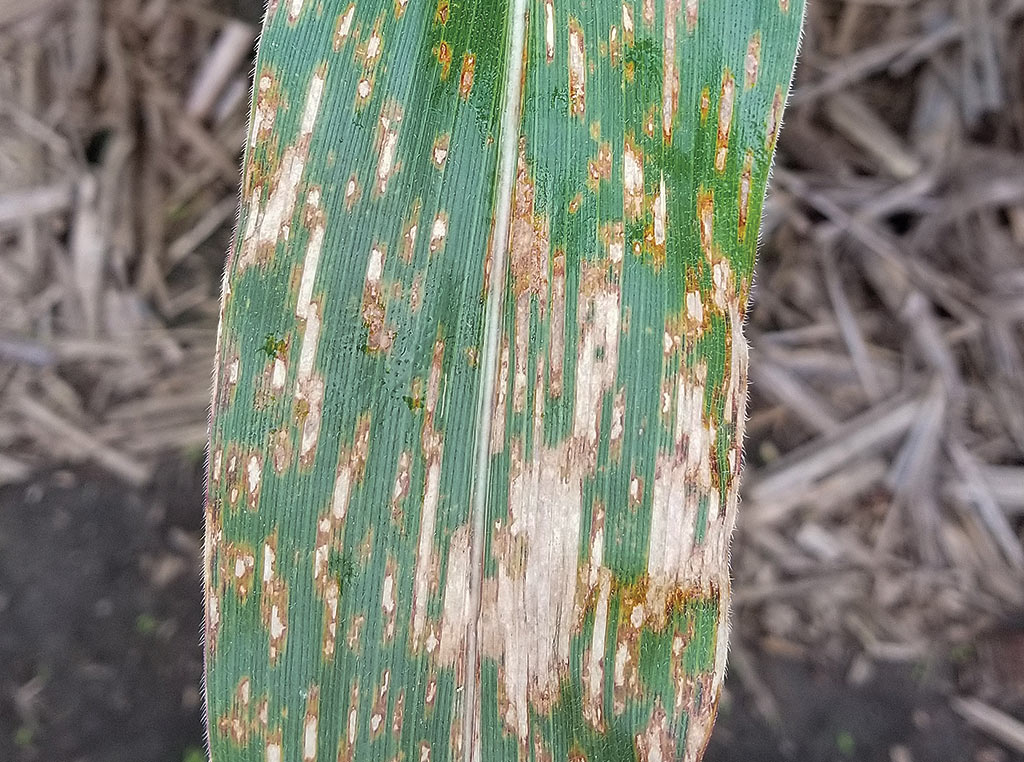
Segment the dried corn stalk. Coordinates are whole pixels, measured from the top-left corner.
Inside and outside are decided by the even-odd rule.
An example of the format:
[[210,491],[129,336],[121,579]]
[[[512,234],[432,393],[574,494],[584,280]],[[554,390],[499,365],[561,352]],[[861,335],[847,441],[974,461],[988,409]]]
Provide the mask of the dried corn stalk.
[[729,539],[736,511],[748,355],[742,333],[764,191],[789,84],[803,10],[801,0],[511,0],[388,0],[270,2],[256,70],[239,231],[225,277],[211,437],[206,557],[207,697],[213,760],[433,761],[698,759],[707,742],[721,686],[727,637]]

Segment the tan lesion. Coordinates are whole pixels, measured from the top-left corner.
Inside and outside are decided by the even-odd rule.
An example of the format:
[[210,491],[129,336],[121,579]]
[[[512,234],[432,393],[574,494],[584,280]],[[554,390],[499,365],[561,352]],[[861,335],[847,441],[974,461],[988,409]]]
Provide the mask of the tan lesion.
[[474,53],[470,52],[466,52],[463,56],[458,89],[459,97],[464,100],[468,100],[472,89],[474,80],[476,63],[476,57]]
[[685,0],[685,20],[687,31],[690,35],[695,31],[698,23],[699,13],[699,0]]
[[783,92],[782,85],[777,85],[775,91],[772,103],[766,121],[765,149],[770,154],[774,151],[781,123],[782,112],[785,104],[785,97]]
[[738,238],[741,243],[745,241],[749,216],[752,185],[752,180],[754,160],[754,154],[752,149],[748,149],[746,152],[738,186]]
[[435,137],[431,152],[431,162],[433,167],[438,170],[443,170],[449,155],[451,137],[450,133],[443,133]]
[[351,36],[356,7],[355,2],[351,2],[339,15],[336,21],[332,44],[334,52],[339,52]]
[[302,762],[316,762],[318,749],[318,730],[320,710],[320,686],[314,685],[308,689],[305,714],[303,719],[302,750]]
[[440,67],[439,75],[441,80],[445,81],[449,75],[452,61],[452,52],[449,43],[442,39],[432,50]]
[[513,344],[514,348],[514,366],[512,370],[512,410],[518,413],[525,409],[530,339],[530,318],[532,306],[536,301],[542,319],[547,310],[548,270],[550,251],[550,223],[547,215],[538,214],[535,208],[535,182],[527,159],[525,138],[520,138],[512,203],[512,217],[509,239],[509,254],[514,304]]
[[239,681],[232,695],[231,704],[228,710],[216,719],[215,726],[221,736],[229,738],[232,744],[239,747],[245,747],[249,745],[254,736],[258,738],[262,733],[263,729],[253,697],[252,679],[244,675]]
[[634,739],[638,762],[669,762],[677,758],[676,747],[676,740],[672,731],[672,723],[659,698],[656,700],[647,725]]
[[392,714],[391,731],[396,740],[400,740],[404,723],[405,707],[405,690],[401,689],[396,700]]
[[554,60],[555,50],[555,35],[554,4],[553,0],[544,0],[545,38],[545,45],[546,61],[549,65]]
[[756,30],[752,35],[748,43],[744,64],[744,87],[749,90],[756,86],[758,79],[761,58],[762,44],[762,35],[760,30]]
[[390,669],[385,669],[382,673],[372,706],[369,721],[369,734],[371,741],[377,739],[384,731],[386,723],[386,716],[391,677]]
[[444,249],[446,240],[448,235],[448,213],[444,210],[440,210],[435,216],[431,226],[429,244],[429,250],[431,255],[436,254]]
[[367,352],[387,352],[394,342],[395,330],[386,320],[386,291],[383,276],[387,253],[387,245],[382,242],[377,242],[371,247],[367,261],[362,300],[362,319],[367,332],[366,347]]
[[662,88],[662,122],[663,138],[665,145],[671,145],[672,137],[672,128],[678,105],[680,84],[676,58],[676,39],[677,18],[680,0],[664,0]]
[[375,195],[381,196],[386,193],[389,181],[400,171],[401,167],[397,153],[398,149],[399,129],[404,117],[404,112],[400,104],[394,101],[389,101],[382,106],[378,122],[376,137],[376,149],[378,156],[374,188]]
[[383,617],[384,629],[383,637],[385,643],[394,639],[397,607],[397,595],[398,583],[397,579],[398,567],[397,560],[389,554],[385,566],[385,576],[382,584],[381,603],[381,609]]
[[[247,208],[245,226],[240,237],[239,253],[235,260],[236,278],[250,266],[269,263],[278,243],[289,239],[292,220],[298,200],[300,186],[304,175],[313,133],[319,114],[326,85],[327,67],[325,62],[315,68],[310,80],[297,134],[293,142],[284,149],[272,177],[268,178],[254,165],[247,166],[245,186],[248,192],[243,199],[243,205]],[[259,140],[269,139],[281,101],[272,73],[263,73],[258,84],[256,109],[250,131],[250,146],[255,146]]]
[[611,180],[612,165],[613,157],[610,142],[604,141],[599,144],[597,154],[588,160],[587,185],[592,191],[596,192],[602,181],[607,182]]
[[719,101],[719,110],[715,157],[715,167],[718,172],[724,172],[728,154],[729,142],[734,110],[736,93],[735,80],[731,71],[727,68],[723,70]]
[[585,114],[586,92],[586,59],[584,35],[582,27],[577,19],[570,16],[568,30],[568,68],[569,112],[571,117],[581,117]]
[[632,3],[628,2],[623,2],[621,8],[621,15],[623,35],[623,39],[626,46],[632,48],[635,42],[634,12]]
[[240,601],[244,603],[253,589],[256,561],[255,553],[250,546],[242,542],[228,542],[220,545],[219,552],[219,579],[222,587],[233,588]]
[[624,141],[623,164],[623,201],[625,216],[628,221],[640,217],[643,211],[644,199],[644,157],[642,148],[637,145],[631,133],[627,133]]
[[338,762],[355,762],[356,756],[356,745],[358,737],[358,727],[360,700],[360,691],[358,679],[352,681],[349,691],[348,704],[343,731],[339,739],[339,744],[336,758]]
[[443,433],[436,428],[436,418],[444,370],[445,342],[440,339],[435,341],[427,384],[421,438],[421,447],[425,471],[423,483],[413,587],[410,645],[413,651],[420,651],[424,646],[428,625],[427,611],[431,591],[437,588],[439,575],[435,547],[435,538],[441,486],[441,474],[444,444]]
[[[566,285],[566,254],[564,249],[558,247],[554,253],[551,266],[551,304],[548,346],[548,357],[549,371],[548,390],[551,397],[556,398],[561,396],[563,384],[565,341]],[[499,383],[504,383],[503,379],[499,377]]]
[[262,575],[261,618],[264,626],[268,633],[268,658],[271,666],[275,665],[286,647],[288,627],[288,587],[286,582],[277,572],[277,535],[276,531],[266,539],[263,546]]

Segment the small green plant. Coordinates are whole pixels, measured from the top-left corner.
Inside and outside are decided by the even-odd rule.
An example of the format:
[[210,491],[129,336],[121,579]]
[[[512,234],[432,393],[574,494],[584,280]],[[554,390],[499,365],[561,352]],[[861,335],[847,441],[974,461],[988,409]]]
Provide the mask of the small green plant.
[[275,0],[269,7],[257,62],[238,237],[227,267],[215,380],[206,517],[206,684],[213,761],[332,762],[697,760],[707,743],[721,690],[727,642],[729,541],[736,516],[746,395],[747,348],[743,333],[763,199],[799,39],[803,0],[429,0]]

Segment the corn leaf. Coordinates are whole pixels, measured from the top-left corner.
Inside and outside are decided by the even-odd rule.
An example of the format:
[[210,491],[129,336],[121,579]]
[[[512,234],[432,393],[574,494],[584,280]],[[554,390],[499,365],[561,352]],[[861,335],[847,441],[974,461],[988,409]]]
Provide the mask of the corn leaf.
[[211,752],[214,761],[569,760],[576,762],[699,759],[711,730],[724,672],[727,631],[729,539],[737,511],[748,353],[742,333],[764,193],[798,42],[803,0],[281,0],[270,3],[258,55],[238,232],[225,275],[211,430],[206,551],[206,687]]

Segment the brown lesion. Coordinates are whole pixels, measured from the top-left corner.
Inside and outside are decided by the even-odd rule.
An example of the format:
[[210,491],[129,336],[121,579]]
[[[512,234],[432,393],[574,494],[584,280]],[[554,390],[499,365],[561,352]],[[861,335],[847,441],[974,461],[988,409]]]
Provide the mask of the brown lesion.
[[682,705],[688,717],[686,734],[684,742],[685,753],[684,762],[697,762],[703,757],[717,713],[720,697],[720,687],[716,688],[713,672],[705,672],[698,675],[689,675],[677,689],[681,691]]
[[464,100],[468,100],[473,84],[475,74],[476,58],[475,54],[471,52],[466,52],[463,56],[459,82],[459,97]]
[[262,480],[264,463],[263,456],[259,451],[253,450],[248,454],[245,464],[245,482],[246,506],[250,511],[256,512],[259,506],[260,495],[262,490]]
[[396,740],[400,740],[404,723],[405,707],[405,691],[404,689],[399,692],[392,714],[392,718],[391,727],[392,733]]
[[[282,88],[274,72],[270,67],[264,66],[255,81],[255,103],[250,128],[249,142],[251,147],[258,145],[266,145],[272,134],[277,114],[284,102]],[[247,196],[254,186],[260,185],[247,168],[245,181],[243,185]]]
[[379,242],[372,246],[368,259],[362,301],[362,318],[367,331],[366,348],[367,352],[386,352],[392,347],[396,331],[386,322],[386,305],[383,275],[387,252],[386,244]]
[[550,253],[550,224],[547,216],[535,212],[535,185],[526,154],[526,139],[522,136],[519,141],[516,177],[512,202],[512,218],[509,237],[509,253],[515,311],[513,332],[514,340],[514,363],[512,383],[512,404],[514,412],[522,412],[525,406],[530,337],[530,315],[533,302],[538,301],[541,318],[545,315],[548,286],[548,269]]
[[344,202],[347,210],[351,211],[354,206],[361,198],[362,192],[357,173],[353,172],[350,176],[346,184],[344,195]]
[[566,280],[566,254],[564,249],[556,247],[551,264],[551,308],[549,328],[548,353],[549,374],[548,389],[551,398],[557,398],[561,396],[563,385],[563,375],[565,344]]
[[442,25],[447,24],[450,16],[450,0],[438,0],[434,17],[434,23]]
[[376,79],[376,72],[370,71],[359,79],[356,86],[353,107],[356,111],[360,111],[368,105],[372,96]]
[[660,762],[677,759],[676,740],[672,730],[669,718],[659,697],[655,702],[649,721],[645,729],[636,735],[634,741],[636,749],[638,762]]
[[751,196],[754,154],[752,149],[748,149],[745,155],[738,188],[738,238],[740,242],[745,242]]
[[717,259],[714,244],[714,198],[713,191],[701,187],[698,192],[697,203],[697,223],[700,246],[707,262],[712,263]]
[[432,223],[430,232],[429,249],[430,254],[433,255],[444,249],[448,233],[448,213],[444,210],[440,210],[436,215]]
[[427,611],[432,590],[436,589],[439,576],[434,545],[439,505],[441,498],[441,471],[444,447],[444,436],[436,427],[436,418],[444,370],[445,342],[437,338],[434,345],[426,392],[421,433],[421,448],[424,466],[424,475],[413,585],[412,616],[410,631],[410,647],[415,651],[422,650],[427,629]]
[[371,710],[369,721],[369,733],[371,741],[375,740],[384,732],[391,675],[390,670],[385,669],[382,674]]
[[703,127],[706,123],[710,109],[710,89],[705,85],[700,94],[699,103],[700,122]]
[[650,258],[650,263],[657,272],[664,264],[666,257],[667,227],[668,223],[667,214],[667,189],[663,176],[659,182],[658,191],[648,203],[650,211],[650,222],[646,225],[644,240],[645,248]]
[[221,545],[219,555],[219,578],[222,588],[233,588],[239,600],[244,603],[253,587],[256,562],[255,554],[251,546],[242,542],[229,542]]
[[431,152],[431,162],[434,168],[438,170],[442,170],[446,163],[449,154],[451,137],[450,133],[444,133],[435,137]]
[[574,415],[572,434],[572,446],[578,467],[589,473],[595,467],[600,436],[601,412],[606,394],[614,388],[618,367],[618,350],[621,332],[621,304],[620,279],[622,264],[618,246],[609,246],[609,256],[603,259],[581,262],[577,318],[579,333],[575,380]]
[[634,470],[630,478],[628,493],[628,506],[634,512],[643,506],[645,490],[644,478],[638,474]]
[[270,431],[270,446],[271,460],[274,471],[279,476],[284,474],[292,464],[293,454],[292,433],[289,428],[281,428]]
[[220,626],[222,582],[220,577],[218,560],[220,556],[223,539],[222,510],[220,499],[211,495],[207,500],[205,507],[204,563],[204,594],[205,604],[204,627],[204,648],[208,657],[212,658],[216,651]]
[[231,341],[225,341],[225,345],[218,356],[219,365],[216,375],[218,387],[215,391],[215,412],[224,412],[232,405],[239,380],[241,371],[241,356],[236,346]]
[[393,485],[390,503],[390,513],[392,522],[401,527],[404,523],[403,518],[403,506],[410,493],[411,476],[410,471],[412,463],[412,452],[404,449],[399,456],[397,464],[395,480]]
[[766,128],[765,147],[769,154],[774,151],[781,123],[782,112],[785,104],[785,99],[781,84],[777,85],[775,91],[772,102],[766,122]]
[[[471,573],[470,544],[471,531],[467,523],[453,531],[449,544],[437,658],[441,666],[456,668],[459,673],[463,672],[465,652],[464,644],[466,631],[471,622],[469,579]],[[432,652],[428,644],[428,652]]]
[[619,608],[615,631],[615,645],[613,653],[613,676],[612,707],[614,716],[622,715],[630,703],[641,695],[642,691],[639,672],[639,643],[645,619],[644,603],[646,596],[646,582],[642,578],[637,584],[619,586]]
[[612,412],[609,433],[609,455],[611,462],[617,462],[621,457],[625,427],[626,403],[626,387],[621,386],[612,403]]
[[611,177],[613,156],[610,142],[602,141],[598,148],[597,154],[588,160],[587,186],[594,192],[598,191],[599,186],[602,181],[610,181]]
[[227,500],[227,506],[231,509],[236,508],[240,499],[244,492],[244,485],[241,474],[241,462],[242,458],[240,446],[233,442],[228,444],[224,458],[224,493]]
[[[299,130],[293,141],[284,149],[272,173],[266,172],[262,181],[257,183],[255,178],[248,178],[244,184],[249,191],[242,196],[246,220],[239,236],[238,256],[233,260],[237,276],[253,265],[265,265],[270,261],[279,242],[288,238],[314,130],[326,85],[327,65],[323,62],[314,68],[299,121]],[[258,138],[269,120],[270,109],[281,107],[271,101],[264,112],[259,112],[259,95],[251,131],[251,148],[255,147]],[[267,89],[269,99],[274,88],[272,83]],[[257,84],[260,88],[264,76],[273,76],[265,73]]]
[[339,611],[341,591],[340,583],[337,578],[331,577],[326,583],[324,593],[324,619],[321,643],[321,651],[324,662],[329,663],[333,661],[336,651],[339,620]]
[[244,675],[239,681],[233,694],[230,707],[226,712],[216,719],[216,727],[220,735],[229,739],[232,744],[238,747],[247,747],[255,735],[260,737],[262,729],[257,714],[254,710],[252,691],[252,681],[250,677]]
[[452,51],[448,41],[442,40],[433,48],[433,52],[440,67],[440,78],[442,81],[446,80],[450,72],[452,60]]
[[507,404],[507,392],[509,383],[510,363],[510,346],[508,338],[503,336],[501,342],[501,348],[497,370],[497,378],[494,388],[493,415],[491,430],[490,452],[492,455],[503,452],[505,448]]
[[[415,246],[418,234],[420,217],[422,206],[421,200],[417,198],[412,203],[409,213],[404,222],[401,233],[401,244],[399,253],[402,258],[407,264],[411,264],[413,260],[415,251]],[[437,144],[435,141],[435,151]]]

